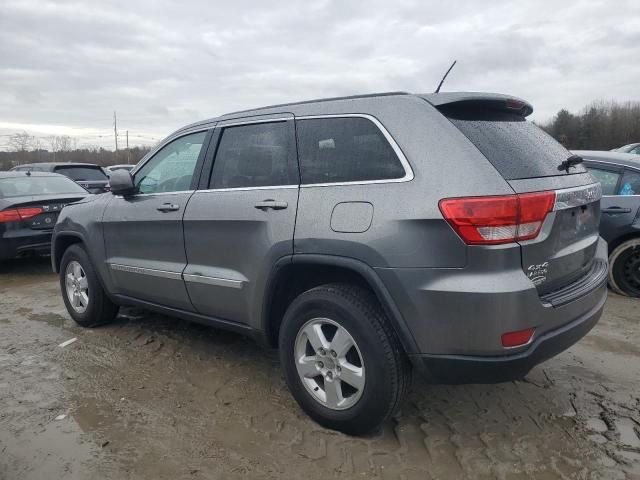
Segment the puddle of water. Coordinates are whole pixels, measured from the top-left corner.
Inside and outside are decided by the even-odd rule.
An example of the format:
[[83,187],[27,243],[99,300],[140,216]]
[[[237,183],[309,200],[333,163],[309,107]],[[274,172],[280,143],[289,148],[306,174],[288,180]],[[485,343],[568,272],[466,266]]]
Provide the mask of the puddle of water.
[[620,434],[620,442],[625,445],[631,447],[636,448],[640,448],[640,439],[634,429],[635,424],[630,418],[626,417],[622,417],[615,420],[616,426]]
[[635,462],[640,463],[640,453],[636,452],[622,450],[618,452],[618,454],[626,459],[631,462]]
[[603,436],[599,434],[593,434],[588,437],[591,441],[592,441],[597,444],[603,444],[607,442],[607,439]]
[[95,458],[96,446],[83,440],[81,429],[73,419],[67,417],[63,420],[54,420],[44,425],[40,431],[29,431],[19,434],[19,441],[9,441],[0,434],[0,443],[4,446],[3,457],[14,460],[18,460],[7,465],[22,465],[19,474],[11,478],[11,471],[4,473],[9,473],[9,478],[37,479],[46,478],[83,479],[89,478],[90,471],[87,464]]
[[587,428],[593,431],[601,433],[605,432],[608,430],[607,426],[604,421],[599,418],[589,418],[586,423],[587,424]]
[[43,314],[32,314],[28,315],[29,320],[41,321],[46,323],[52,326],[59,327],[63,327],[66,319],[62,316],[58,314],[48,313]]

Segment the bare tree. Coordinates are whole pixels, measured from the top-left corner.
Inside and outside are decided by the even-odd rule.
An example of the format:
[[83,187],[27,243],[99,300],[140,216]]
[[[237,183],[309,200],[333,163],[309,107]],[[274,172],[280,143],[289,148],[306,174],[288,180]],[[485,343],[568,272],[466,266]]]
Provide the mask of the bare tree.
[[53,155],[53,161],[59,161],[63,160],[66,155],[66,152],[70,152],[77,149],[77,139],[66,135],[59,136],[53,136],[49,137],[50,151]]
[[9,144],[13,151],[22,152],[32,150],[35,138],[31,135],[24,131],[23,132],[14,134],[9,137]]
[[10,136],[8,141],[11,149],[16,152],[18,152],[17,159],[18,164],[22,163],[26,160],[27,156],[27,152],[33,149],[35,142],[35,137],[29,134],[25,131],[14,134]]
[[62,135],[57,137],[58,147],[58,151],[66,152],[72,150],[74,141],[71,137],[66,135]]
[[55,163],[56,159],[56,155],[58,151],[58,137],[54,136],[52,136],[48,138],[50,147],[50,151],[53,155],[53,160]]

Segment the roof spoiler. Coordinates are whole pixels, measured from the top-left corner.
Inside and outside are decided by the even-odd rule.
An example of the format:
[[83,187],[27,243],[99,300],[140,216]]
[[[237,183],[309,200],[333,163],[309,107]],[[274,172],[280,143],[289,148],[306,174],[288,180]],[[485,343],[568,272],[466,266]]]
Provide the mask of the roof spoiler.
[[450,93],[443,93],[419,95],[424,99],[438,109],[460,108],[497,110],[519,114],[525,117],[531,114],[534,111],[532,105],[524,100],[514,96],[492,93],[460,92],[454,92]]

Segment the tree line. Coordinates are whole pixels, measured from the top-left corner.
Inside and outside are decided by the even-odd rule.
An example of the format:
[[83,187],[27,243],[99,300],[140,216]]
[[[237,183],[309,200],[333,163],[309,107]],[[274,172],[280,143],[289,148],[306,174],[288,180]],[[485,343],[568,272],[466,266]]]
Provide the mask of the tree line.
[[9,136],[8,141],[9,151],[0,151],[0,171],[9,169],[20,164],[47,162],[80,162],[97,164],[103,166],[128,163],[135,164],[150,151],[151,147],[140,146],[114,151],[97,146],[77,147],[77,139],[69,136],[51,136],[44,143],[40,138],[30,135],[26,132],[21,132]]
[[610,150],[627,144],[640,142],[640,102],[631,102],[597,101],[592,103],[576,115],[562,108],[549,123],[539,125],[557,140],[569,149],[601,150]]

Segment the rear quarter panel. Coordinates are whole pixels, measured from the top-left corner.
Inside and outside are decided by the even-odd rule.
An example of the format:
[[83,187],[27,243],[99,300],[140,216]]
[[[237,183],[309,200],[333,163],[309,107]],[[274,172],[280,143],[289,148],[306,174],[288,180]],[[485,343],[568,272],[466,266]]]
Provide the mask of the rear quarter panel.
[[[313,115],[351,113],[365,113],[373,116],[381,122],[397,143],[413,169],[414,179],[406,182],[332,186],[303,185],[300,190],[300,196],[294,243],[295,253],[312,253],[344,256],[360,260],[373,267],[419,267],[460,268],[465,267],[467,247],[444,220],[438,208],[439,199],[449,197],[514,193],[508,184],[479,152],[452,124],[427,102],[413,95],[352,102],[341,102],[331,105],[317,104],[296,115]],[[343,202],[369,202],[373,207],[372,219],[368,229],[355,234],[331,229],[331,215],[337,205]]]

